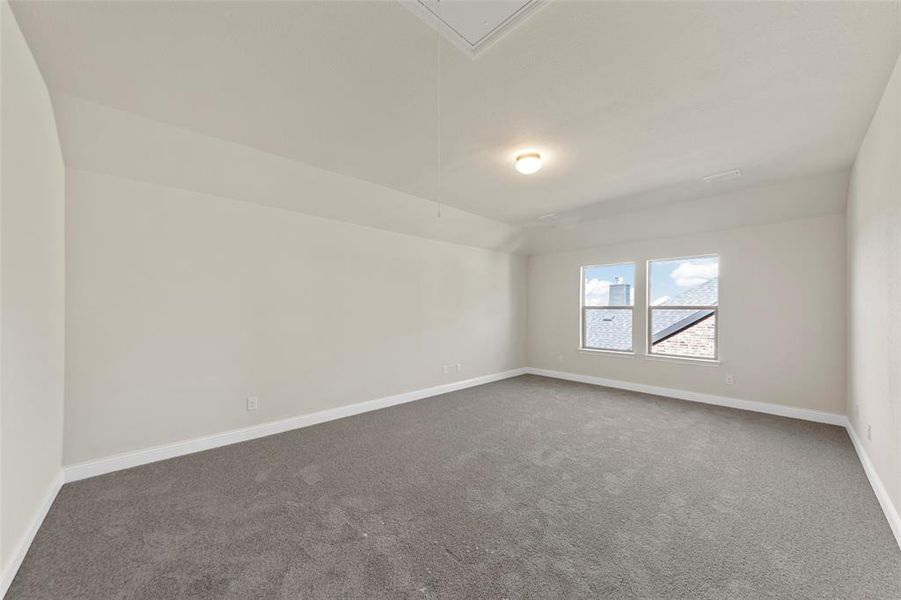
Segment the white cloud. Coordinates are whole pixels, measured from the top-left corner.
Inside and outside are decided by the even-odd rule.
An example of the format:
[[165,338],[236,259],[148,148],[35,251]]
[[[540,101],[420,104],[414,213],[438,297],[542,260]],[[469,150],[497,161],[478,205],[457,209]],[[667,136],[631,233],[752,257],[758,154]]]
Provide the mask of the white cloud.
[[670,273],[670,277],[675,281],[676,285],[683,287],[690,287],[702,284],[718,276],[718,262],[702,263],[694,263],[690,261],[683,261]]
[[609,302],[609,288],[612,282],[605,280],[600,280],[595,278],[585,282],[584,291],[585,296],[584,301],[586,306],[606,306]]

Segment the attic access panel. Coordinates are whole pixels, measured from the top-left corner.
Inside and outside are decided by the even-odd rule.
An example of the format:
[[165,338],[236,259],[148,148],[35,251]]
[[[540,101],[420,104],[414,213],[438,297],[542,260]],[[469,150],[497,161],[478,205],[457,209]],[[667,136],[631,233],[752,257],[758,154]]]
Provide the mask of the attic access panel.
[[440,0],[400,0],[402,4],[413,12],[433,28],[438,27],[438,21],[441,20],[440,33],[449,41],[469,55],[474,58],[492,44],[512,30],[528,16],[534,13],[546,0]]

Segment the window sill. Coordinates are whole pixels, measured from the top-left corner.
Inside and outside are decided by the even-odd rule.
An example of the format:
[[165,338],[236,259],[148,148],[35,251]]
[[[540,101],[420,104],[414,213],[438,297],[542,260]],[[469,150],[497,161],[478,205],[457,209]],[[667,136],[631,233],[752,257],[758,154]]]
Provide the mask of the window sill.
[[623,351],[611,350],[595,349],[580,347],[577,351],[581,353],[592,354],[597,354],[618,356],[620,357],[635,358],[636,356],[635,351]]
[[580,347],[576,349],[580,353],[595,355],[606,355],[627,358],[645,358],[653,361],[668,362],[691,365],[713,367],[717,367],[721,365],[722,361],[718,359],[708,359],[684,357],[662,355],[658,355],[646,353],[640,355],[634,352],[610,350],[594,349]]
[[710,359],[683,357],[651,354],[645,353],[643,358],[656,361],[669,362],[701,366],[716,367],[720,366],[723,363],[718,359]]

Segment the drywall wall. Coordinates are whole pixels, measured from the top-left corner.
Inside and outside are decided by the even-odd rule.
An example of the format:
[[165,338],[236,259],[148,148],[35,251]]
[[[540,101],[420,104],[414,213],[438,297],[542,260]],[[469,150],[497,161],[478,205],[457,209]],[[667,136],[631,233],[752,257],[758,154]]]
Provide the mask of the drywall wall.
[[6,1],[0,3],[2,15],[2,71],[0,75],[2,157],[0,164],[0,323],[0,478],[2,485],[0,492],[0,551],[4,575],[9,575],[31,528],[58,481],[61,465],[64,369],[64,168],[48,91]]
[[849,283],[849,419],[897,510],[901,506],[901,183],[901,66],[898,62],[853,166],[847,205]]
[[[69,464],[524,366],[526,258],[521,256],[415,237],[92,172],[67,171],[67,395],[65,429],[65,464]],[[259,410],[246,411],[245,398],[258,397]],[[450,374],[442,374],[442,365],[451,365]]]
[[[676,235],[689,235],[792,220],[825,214],[841,213],[845,210],[849,172],[847,167],[797,178],[746,187],[738,190],[717,193],[718,184],[710,184],[706,195],[617,214],[604,215],[592,220],[569,222],[566,214],[560,215],[544,226],[534,228],[530,231],[525,245],[529,252],[537,254],[596,247],[601,244],[610,244],[672,237]],[[642,206],[645,200],[638,196],[619,200],[613,203],[623,210],[622,202],[634,202],[634,206]]]
[[[530,366],[624,381],[841,414],[845,405],[845,272],[844,215],[831,214],[786,222],[693,235],[607,245],[589,249],[531,256],[529,261],[528,358]],[[720,259],[719,365],[644,357],[645,297],[644,273],[646,260],[718,253]],[[580,266],[634,261],[636,265],[635,307],[633,341],[635,356],[580,351]],[[597,237],[603,239],[606,226],[598,224]],[[726,374],[734,375],[734,385],[726,384]]]
[[441,219],[435,218],[439,206],[435,202],[362,180],[331,172],[300,162],[77,98],[58,93],[53,96],[67,167],[107,174],[264,205],[376,228],[489,249],[516,250],[520,245],[519,232],[515,227],[447,206],[441,206]]

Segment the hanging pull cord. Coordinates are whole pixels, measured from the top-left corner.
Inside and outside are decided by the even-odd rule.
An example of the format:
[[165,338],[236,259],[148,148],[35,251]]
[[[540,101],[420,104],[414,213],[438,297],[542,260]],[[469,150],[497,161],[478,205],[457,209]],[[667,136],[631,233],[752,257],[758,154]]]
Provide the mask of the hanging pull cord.
[[436,89],[437,140],[437,218],[442,218],[442,134],[441,111],[442,74],[441,63],[441,28],[443,23],[441,13],[441,0],[437,0],[436,49],[437,64],[436,69],[437,78]]

